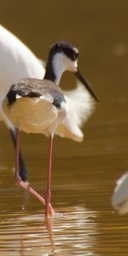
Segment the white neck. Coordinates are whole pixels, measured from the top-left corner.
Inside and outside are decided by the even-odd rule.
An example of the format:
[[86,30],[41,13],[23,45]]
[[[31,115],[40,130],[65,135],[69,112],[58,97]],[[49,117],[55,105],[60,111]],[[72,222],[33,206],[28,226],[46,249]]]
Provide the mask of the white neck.
[[53,64],[52,62],[53,66],[54,72],[56,78],[55,81],[56,84],[59,85],[62,74],[67,70],[74,72],[75,72],[77,65],[77,61],[75,62],[71,60],[65,55],[62,53],[59,53],[55,54],[55,55],[53,59]]

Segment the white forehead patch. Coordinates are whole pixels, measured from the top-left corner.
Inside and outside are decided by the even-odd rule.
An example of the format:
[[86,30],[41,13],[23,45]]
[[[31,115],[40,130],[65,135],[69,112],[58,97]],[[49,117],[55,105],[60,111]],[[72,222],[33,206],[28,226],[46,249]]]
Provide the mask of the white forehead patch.
[[75,47],[73,47],[73,50],[77,53],[79,53],[78,49]]

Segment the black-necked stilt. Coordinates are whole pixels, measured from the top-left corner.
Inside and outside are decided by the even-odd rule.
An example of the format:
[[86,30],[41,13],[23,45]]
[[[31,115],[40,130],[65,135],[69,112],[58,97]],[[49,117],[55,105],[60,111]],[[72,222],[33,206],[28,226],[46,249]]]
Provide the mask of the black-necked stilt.
[[[54,211],[50,203],[51,193],[50,188],[51,174],[52,152],[52,145],[53,137],[59,125],[64,124],[65,119],[68,115],[69,107],[70,107],[66,101],[62,91],[59,86],[60,79],[64,71],[68,70],[74,73],[78,78],[86,87],[95,100],[98,101],[96,97],[80,73],[78,69],[77,64],[79,53],[78,49],[66,42],[56,42],[50,49],[47,62],[45,76],[43,80],[36,79],[30,78],[21,80],[12,85],[7,95],[2,104],[4,112],[16,128],[16,168],[15,172],[16,180],[20,186],[31,192],[35,196],[45,204],[45,213],[46,217]],[[49,136],[48,170],[47,189],[46,188],[45,200],[38,195],[35,191],[24,183],[21,179],[19,175],[18,169],[19,159],[19,131],[21,130],[28,133],[42,133]],[[70,128],[70,124],[66,129]]]
[[[30,77],[42,79],[44,76],[45,70],[40,60],[38,60],[36,56],[32,53],[30,49],[23,44],[19,39],[6,29],[2,26],[0,24],[0,121],[5,121],[6,124],[9,129],[14,144],[14,146],[16,142],[15,139],[15,129],[13,125],[6,116],[3,111],[1,106],[2,102],[6,95],[9,89],[11,84],[18,80],[26,77]],[[27,171],[22,158],[21,153],[19,157],[20,169],[20,175],[24,181],[26,180],[27,176]]]

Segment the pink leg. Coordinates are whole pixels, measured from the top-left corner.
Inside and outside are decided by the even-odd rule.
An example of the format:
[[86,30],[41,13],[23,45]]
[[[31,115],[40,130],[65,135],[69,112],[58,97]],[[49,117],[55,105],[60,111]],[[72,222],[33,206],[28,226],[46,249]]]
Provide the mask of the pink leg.
[[[19,136],[20,138],[19,134],[19,130],[17,128],[16,131],[16,161],[15,170],[15,174],[16,182],[23,188],[29,192],[34,196],[42,203],[45,205],[46,205],[45,200],[44,198],[40,196],[37,192],[28,185],[27,185],[24,183],[19,175],[19,170],[18,172],[19,168]],[[52,215],[54,212],[54,211],[50,203],[49,206],[49,211]]]
[[[51,192],[51,174],[52,158],[52,149],[53,141],[53,137],[52,134],[49,138],[49,142],[48,153],[48,170],[47,183],[47,187],[45,195],[45,200],[46,204],[45,209],[45,216],[48,217],[49,215],[50,208]],[[54,211],[53,209],[53,213],[55,213]]]

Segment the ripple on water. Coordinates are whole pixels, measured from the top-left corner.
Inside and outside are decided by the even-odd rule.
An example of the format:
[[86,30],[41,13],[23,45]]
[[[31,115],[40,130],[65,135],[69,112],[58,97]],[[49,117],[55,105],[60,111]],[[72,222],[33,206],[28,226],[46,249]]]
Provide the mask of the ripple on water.
[[34,255],[38,256],[39,255],[93,255],[93,247],[95,243],[95,239],[96,225],[95,223],[96,213],[86,210],[84,207],[80,206],[78,207],[72,207],[67,208],[63,214],[57,214],[53,217],[46,221],[41,212],[36,215],[32,215],[16,214],[14,218],[14,216],[7,218],[1,222],[0,239],[0,250],[3,256],[14,255]]

